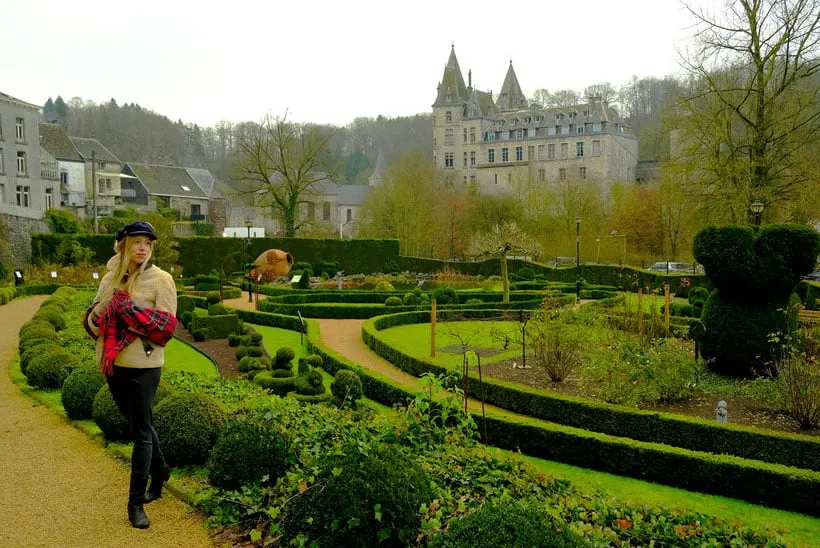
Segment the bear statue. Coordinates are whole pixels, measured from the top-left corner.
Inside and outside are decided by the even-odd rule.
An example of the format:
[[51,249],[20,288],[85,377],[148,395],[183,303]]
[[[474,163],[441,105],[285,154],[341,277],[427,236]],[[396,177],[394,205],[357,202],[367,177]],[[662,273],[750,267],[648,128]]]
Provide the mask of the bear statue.
[[771,224],[757,229],[750,227],[733,225],[704,228],[696,234],[693,244],[695,259],[704,266],[705,272],[715,286],[704,306],[701,319],[706,329],[701,341],[701,350],[710,370],[721,374],[739,377],[771,374],[772,347],[770,336],[775,333],[787,333],[796,329],[796,305],[800,300],[793,292],[801,277],[812,271],[820,250],[820,233],[808,226],[793,224]]
[[294,261],[293,257],[290,253],[277,249],[268,249],[257,257],[254,262],[257,267],[252,269],[250,275],[252,280],[263,282],[270,282],[281,276],[285,276],[289,273]]

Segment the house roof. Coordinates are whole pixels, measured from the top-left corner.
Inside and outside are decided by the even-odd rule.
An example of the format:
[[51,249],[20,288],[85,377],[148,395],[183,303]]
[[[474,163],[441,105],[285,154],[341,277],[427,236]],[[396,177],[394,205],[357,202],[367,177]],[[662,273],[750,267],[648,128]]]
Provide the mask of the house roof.
[[362,185],[340,185],[339,188],[338,204],[343,206],[348,205],[357,206],[361,204],[369,194],[373,187]]
[[58,160],[81,162],[85,161],[78,151],[61,125],[48,123],[39,123],[40,143],[42,147]]
[[454,50],[453,46],[440,83],[438,87],[437,99],[434,105],[464,103],[469,97],[468,92]]
[[497,105],[499,109],[504,110],[516,109],[526,107],[528,103],[526,98],[523,93],[512,65],[511,59],[509,67],[499,95]]
[[193,177],[189,173],[188,168],[172,166],[165,166],[142,164],[128,162],[127,165],[146,189],[149,195],[185,197],[207,199],[208,197]]
[[115,155],[97,140],[92,138],[69,137],[72,143],[82,157],[86,160],[90,160],[93,152],[96,161],[103,161],[117,163],[122,163]]
[[214,195],[216,179],[207,169],[193,168],[185,168],[189,175],[203,191],[205,195],[209,197]]
[[13,103],[19,106],[25,107],[26,108],[39,110],[41,108],[37,105],[35,105],[22,100],[4,93],[0,91],[0,100]]

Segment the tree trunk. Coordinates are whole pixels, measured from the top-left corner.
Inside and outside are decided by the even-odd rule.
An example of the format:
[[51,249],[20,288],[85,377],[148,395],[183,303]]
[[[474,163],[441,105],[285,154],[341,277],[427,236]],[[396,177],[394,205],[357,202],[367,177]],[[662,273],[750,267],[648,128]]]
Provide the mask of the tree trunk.
[[508,266],[507,262],[506,253],[504,253],[500,258],[501,269],[501,273],[503,288],[503,296],[502,303],[510,303],[510,291],[508,273]]

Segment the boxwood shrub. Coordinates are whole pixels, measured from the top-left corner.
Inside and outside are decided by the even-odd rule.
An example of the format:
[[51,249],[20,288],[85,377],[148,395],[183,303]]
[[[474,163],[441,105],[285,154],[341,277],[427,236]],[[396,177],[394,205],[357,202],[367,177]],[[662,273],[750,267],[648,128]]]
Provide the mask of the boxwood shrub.
[[35,358],[43,355],[49,353],[62,350],[62,347],[57,344],[57,342],[49,339],[33,339],[32,344],[27,346],[25,351],[21,354],[19,363],[21,372],[25,376],[28,364]]
[[275,484],[278,478],[284,474],[289,456],[289,441],[286,435],[272,424],[244,419],[230,421],[220,435],[212,450],[207,464],[209,480],[212,484],[225,489],[239,489],[246,483],[259,482],[266,476],[268,484]]
[[30,386],[43,389],[60,388],[66,379],[70,371],[76,363],[76,358],[61,348],[47,353],[41,354],[33,358],[27,366],[25,375]]
[[69,418],[76,420],[91,419],[93,415],[93,404],[96,396],[102,386],[106,383],[104,375],[97,368],[85,367],[77,367],[69,374],[62,387],[61,400]]
[[167,460],[171,465],[188,464],[203,464],[207,461],[209,454],[221,432],[226,420],[225,412],[217,401],[211,397],[203,394],[175,391],[156,405],[154,411],[154,425]]
[[56,331],[60,331],[66,328],[66,321],[63,315],[63,311],[56,306],[41,307],[34,315],[32,319],[48,321],[53,326]]
[[117,441],[126,441],[130,439],[130,428],[127,420],[120,411],[115,402],[107,384],[104,384],[99,390],[94,399],[92,406],[92,418],[108,440]]

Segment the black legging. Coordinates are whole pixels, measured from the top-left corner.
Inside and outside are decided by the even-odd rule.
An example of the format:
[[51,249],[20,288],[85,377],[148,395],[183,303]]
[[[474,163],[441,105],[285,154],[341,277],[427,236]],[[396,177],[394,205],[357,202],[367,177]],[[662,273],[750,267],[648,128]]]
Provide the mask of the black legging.
[[153,402],[161,374],[161,368],[127,368],[114,365],[114,375],[106,377],[113,399],[129,424],[134,442],[131,461],[132,476],[146,481],[150,473],[166,463],[153,425],[152,414]]

